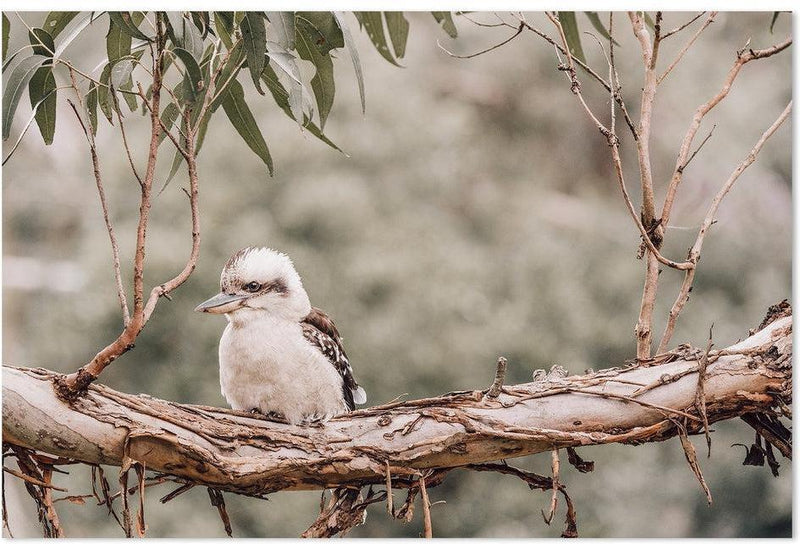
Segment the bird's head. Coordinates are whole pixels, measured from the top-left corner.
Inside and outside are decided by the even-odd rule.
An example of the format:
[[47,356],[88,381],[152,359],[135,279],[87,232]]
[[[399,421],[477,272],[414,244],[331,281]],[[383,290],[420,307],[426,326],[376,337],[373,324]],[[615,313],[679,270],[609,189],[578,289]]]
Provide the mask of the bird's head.
[[299,276],[288,256],[268,248],[247,247],[235,253],[228,261],[221,273],[220,286],[220,293],[197,306],[194,311],[212,313],[225,314],[232,320],[250,315],[254,312],[265,312],[277,317],[299,321],[311,311],[310,303]]

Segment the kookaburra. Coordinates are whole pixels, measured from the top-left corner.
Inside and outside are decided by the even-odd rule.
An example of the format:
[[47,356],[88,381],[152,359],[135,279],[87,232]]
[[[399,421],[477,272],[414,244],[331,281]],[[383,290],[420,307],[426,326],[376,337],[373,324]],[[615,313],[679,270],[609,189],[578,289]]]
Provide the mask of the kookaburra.
[[220,381],[222,393],[233,409],[280,414],[292,425],[327,419],[334,415],[354,409],[354,405],[366,403],[366,394],[355,380],[339,334],[332,320],[319,309],[312,307],[299,275],[288,256],[268,248],[247,247],[235,253],[223,268],[220,283],[220,293],[196,307],[196,311],[226,315],[228,323],[221,337],[219,348]]

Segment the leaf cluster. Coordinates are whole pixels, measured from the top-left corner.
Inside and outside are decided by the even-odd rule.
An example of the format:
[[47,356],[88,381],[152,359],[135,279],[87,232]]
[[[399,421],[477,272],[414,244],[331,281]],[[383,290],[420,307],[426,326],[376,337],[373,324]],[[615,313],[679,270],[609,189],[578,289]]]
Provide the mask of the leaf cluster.
[[[250,84],[259,96],[267,96],[301,128],[335,149],[340,150],[323,132],[335,98],[334,60],[339,49],[346,49],[354,68],[363,112],[366,104],[363,71],[353,36],[344,12],[215,12],[105,12],[101,13],[49,12],[41,27],[30,27],[21,17],[17,17],[29,32],[29,44],[5,59],[12,22],[3,13],[3,140],[8,139],[20,99],[27,89],[33,113],[15,144],[14,150],[34,119],[47,146],[53,142],[56,123],[56,101],[60,89],[74,89],[94,137],[101,116],[111,125],[138,110],[145,116],[152,96],[153,69],[146,61],[148,51],[152,56],[159,28],[163,26],[163,54],[157,59],[168,97],[159,113],[163,130],[176,132],[175,140],[184,141],[190,128],[197,136],[196,153],[201,149],[210,119],[220,107],[248,147],[262,160],[272,175],[273,164],[269,149],[250,105],[258,97],[245,91]],[[380,55],[396,66],[405,53],[410,25],[402,12],[355,12],[355,18]],[[80,70],[63,54],[69,45],[89,27],[107,24],[104,60],[93,70]],[[458,34],[450,12],[431,13],[451,38]],[[182,161],[178,149],[167,182],[174,177]],[[313,70],[304,68],[303,63],[312,65]]]

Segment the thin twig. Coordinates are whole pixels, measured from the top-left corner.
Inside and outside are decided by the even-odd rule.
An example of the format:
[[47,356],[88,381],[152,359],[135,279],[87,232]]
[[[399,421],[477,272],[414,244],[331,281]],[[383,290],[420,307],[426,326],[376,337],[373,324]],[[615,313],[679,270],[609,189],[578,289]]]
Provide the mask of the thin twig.
[[694,138],[704,117],[727,96],[742,67],[750,61],[767,58],[784,50],[792,44],[791,37],[782,42],[762,50],[751,50],[737,54],[737,58],[728,73],[719,92],[709,100],[697,108],[695,112],[682,142],[676,161],[674,170],[667,189],[661,216],[661,224],[665,229],[668,225],[677,190],[682,180],[682,174],[689,155]]
[[517,37],[522,33],[525,27],[521,22],[515,33],[505,40],[484,50],[468,55],[457,55],[448,50],[437,40],[437,46],[449,56],[454,58],[463,59],[467,59],[474,58],[492,51],[499,48],[515,39]]
[[701,150],[706,143],[711,137],[717,125],[715,123],[712,127],[708,134],[702,141],[698,147],[680,168],[682,173],[690,163]]
[[662,41],[677,33],[681,31],[692,24],[707,12],[703,11],[698,14],[685,23],[663,34],[661,38]]
[[691,47],[703,31],[713,22],[717,12],[713,11],[703,24],[687,42],[680,51],[676,57],[663,73],[657,78],[657,84],[660,84],[682,59],[685,54]]
[[557,507],[558,494],[560,486],[559,475],[560,470],[559,451],[556,447],[551,453],[552,486],[552,491],[550,507],[548,514],[545,514],[544,510],[541,511],[545,523],[549,525],[554,517]]
[[423,507],[423,513],[424,535],[425,538],[433,538],[430,507],[425,479],[425,475],[420,475],[418,482],[419,484],[421,499]]
[[388,460],[385,461],[386,473],[386,481],[387,507],[387,511],[391,517],[395,518],[392,489],[391,470]]
[[[763,134],[747,156],[734,170],[711,202],[694,244],[689,253],[689,261],[696,264],[699,260],[705,236],[715,220],[716,214],[720,204],[741,174],[756,160],[757,156],[764,144],[789,116],[792,108],[791,100],[776,120]],[[678,295],[670,310],[666,326],[657,350],[658,354],[665,352],[672,338],[677,320],[688,299],[693,283],[696,267],[687,270]]]
[[64,488],[54,486],[43,481],[33,477],[4,466],[2,471],[25,481],[40,487],[52,489],[63,492],[68,492],[68,490]]
[[713,323],[709,330],[709,335],[706,349],[698,364],[698,382],[695,397],[695,406],[702,417],[704,430],[707,446],[707,455],[709,459],[711,455],[711,442],[707,412],[704,384],[705,384],[707,366],[709,362],[709,353],[713,345]]
[[[118,300],[122,314],[124,328],[130,324],[130,312],[122,280],[119,248],[112,224],[106,199],[100,166],[95,141],[90,129],[85,124],[77,108],[71,101],[67,100],[74,112],[88,141],[94,176],[96,183],[105,225],[108,233],[112,251],[112,259]],[[80,96],[73,76],[73,87],[80,103]]]

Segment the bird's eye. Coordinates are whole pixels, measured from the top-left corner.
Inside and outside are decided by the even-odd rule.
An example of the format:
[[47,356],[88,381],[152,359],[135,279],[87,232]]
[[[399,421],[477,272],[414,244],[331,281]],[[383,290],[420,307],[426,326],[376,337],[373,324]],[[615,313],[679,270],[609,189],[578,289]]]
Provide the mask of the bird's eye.
[[244,289],[249,292],[256,292],[260,290],[261,286],[259,283],[254,281],[249,283],[244,286]]

